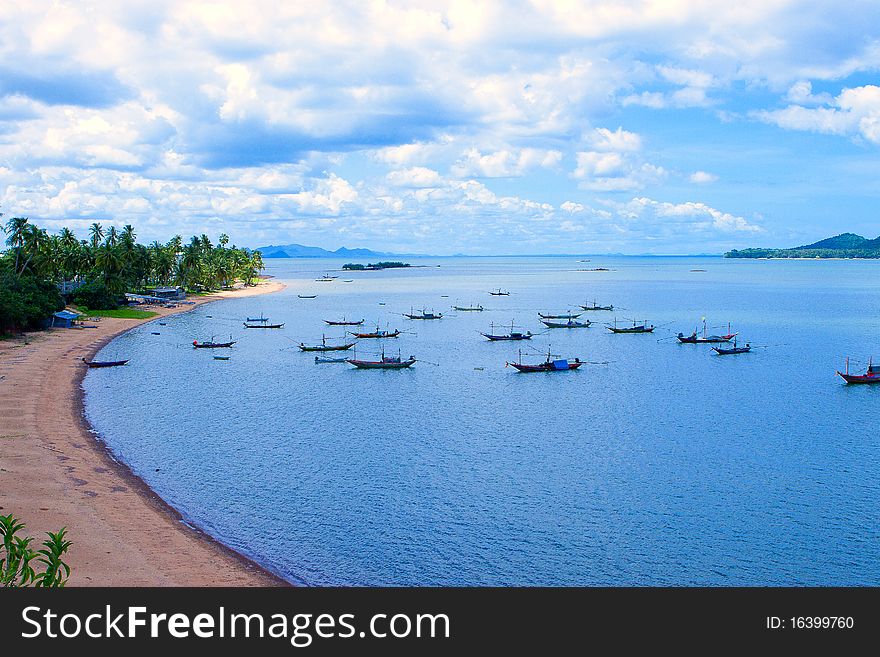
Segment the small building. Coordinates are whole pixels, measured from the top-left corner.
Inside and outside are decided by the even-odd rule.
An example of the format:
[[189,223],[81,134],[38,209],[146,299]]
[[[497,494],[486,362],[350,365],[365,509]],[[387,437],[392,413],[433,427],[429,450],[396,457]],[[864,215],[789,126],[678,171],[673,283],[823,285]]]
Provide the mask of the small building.
[[54,327],[69,328],[73,326],[74,321],[80,317],[81,314],[66,310],[61,310],[63,311],[56,312],[51,319],[51,326]]
[[175,286],[173,287],[158,287],[152,290],[148,290],[152,296],[165,300],[175,301],[178,300],[182,300],[186,298],[186,294],[184,288],[180,286]]

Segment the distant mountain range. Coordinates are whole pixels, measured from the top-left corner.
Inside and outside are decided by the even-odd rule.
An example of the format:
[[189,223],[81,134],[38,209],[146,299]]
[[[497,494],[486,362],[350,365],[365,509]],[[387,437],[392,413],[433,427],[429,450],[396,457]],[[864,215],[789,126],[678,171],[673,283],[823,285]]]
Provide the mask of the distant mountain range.
[[297,244],[287,244],[289,245],[267,246],[258,248],[264,258],[370,258],[394,256],[396,254],[381,252],[360,248],[350,249],[342,247],[334,251],[329,251],[325,249]]
[[844,233],[808,245],[786,249],[751,248],[740,250],[732,250],[724,255],[729,258],[880,258],[880,238],[870,239],[851,233]]

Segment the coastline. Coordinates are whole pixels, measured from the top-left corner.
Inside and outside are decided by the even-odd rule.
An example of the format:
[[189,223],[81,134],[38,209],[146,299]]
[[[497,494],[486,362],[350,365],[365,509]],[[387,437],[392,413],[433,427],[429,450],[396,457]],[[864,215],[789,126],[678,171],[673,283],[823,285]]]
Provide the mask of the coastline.
[[83,414],[84,394],[81,384],[87,370],[80,359],[93,357],[105,344],[136,326],[222,299],[268,294],[285,288],[284,283],[263,279],[255,286],[194,298],[195,305],[170,309],[157,309],[158,315],[140,320],[103,318],[96,329],[54,329],[0,342],[0,513],[13,513],[26,524],[26,532],[41,543],[45,533],[66,526],[72,544],[68,561],[72,569],[69,586],[286,586],[290,584],[189,523],[122,462],[116,459],[94,432]]

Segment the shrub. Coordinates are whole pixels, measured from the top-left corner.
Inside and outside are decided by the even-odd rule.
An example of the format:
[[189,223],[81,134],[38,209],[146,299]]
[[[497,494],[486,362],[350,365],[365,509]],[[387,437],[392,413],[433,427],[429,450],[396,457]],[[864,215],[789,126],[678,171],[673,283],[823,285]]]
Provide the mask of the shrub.
[[[33,537],[19,535],[26,525],[10,514],[0,516],[0,538],[2,538],[2,552],[0,552],[0,587],[22,587],[31,586],[45,588],[57,588],[65,586],[70,574],[70,568],[62,558],[69,549],[71,542],[65,539],[66,527],[56,532],[47,532],[48,539],[43,542],[43,549],[35,550],[30,547]],[[38,571],[33,564],[42,565],[42,570]]]
[[87,283],[76,290],[73,294],[73,301],[78,305],[87,307],[94,310],[111,310],[116,309],[119,305],[119,299],[117,295],[111,292],[103,282],[97,281],[93,281]]
[[0,332],[38,328],[41,323],[55,312],[64,309],[64,304],[58,289],[53,283],[35,278],[26,274],[17,276],[10,271],[0,273]]

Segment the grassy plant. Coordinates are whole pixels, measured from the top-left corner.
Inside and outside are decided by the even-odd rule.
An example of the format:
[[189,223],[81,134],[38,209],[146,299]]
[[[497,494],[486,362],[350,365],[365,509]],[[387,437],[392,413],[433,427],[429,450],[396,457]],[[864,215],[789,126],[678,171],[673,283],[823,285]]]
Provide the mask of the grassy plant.
[[[71,546],[71,542],[65,539],[66,527],[56,532],[47,532],[48,537],[43,543],[43,549],[35,550],[30,547],[34,538],[22,535],[25,524],[10,514],[0,516],[0,537],[2,537],[2,552],[0,552],[0,587],[24,587],[31,586],[45,588],[64,587],[70,575],[70,566],[62,559]],[[33,564],[40,564],[44,567],[38,571]]]

